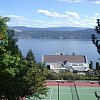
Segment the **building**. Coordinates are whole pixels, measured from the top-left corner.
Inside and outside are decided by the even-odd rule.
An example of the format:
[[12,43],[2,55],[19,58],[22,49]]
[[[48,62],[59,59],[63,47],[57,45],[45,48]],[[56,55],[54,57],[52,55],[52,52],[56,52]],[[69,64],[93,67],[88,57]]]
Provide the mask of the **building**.
[[65,55],[61,54],[59,55],[43,55],[42,58],[42,62],[43,62],[52,70],[56,72],[58,72],[62,70],[69,70],[71,72],[76,71],[81,72],[85,72],[89,70],[89,64],[87,60],[87,57],[84,55],[74,55],[76,54],[70,55]]

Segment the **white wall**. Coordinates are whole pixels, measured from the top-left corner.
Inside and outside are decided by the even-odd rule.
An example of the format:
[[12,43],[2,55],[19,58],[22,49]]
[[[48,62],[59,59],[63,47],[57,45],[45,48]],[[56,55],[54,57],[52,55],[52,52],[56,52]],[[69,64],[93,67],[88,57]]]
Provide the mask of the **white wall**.
[[[65,67],[61,67],[61,64],[57,63],[48,63],[45,65],[50,65],[50,69],[52,70],[56,69],[54,70],[64,70],[68,68],[70,70],[71,69],[81,71],[87,71],[89,68],[89,63],[68,63],[68,66],[66,63]],[[69,66],[70,66],[70,67],[69,68]]]
[[88,71],[89,69],[89,64],[87,63],[80,63],[82,64],[77,64],[76,66],[73,64],[72,63],[72,67],[74,70],[83,71]]

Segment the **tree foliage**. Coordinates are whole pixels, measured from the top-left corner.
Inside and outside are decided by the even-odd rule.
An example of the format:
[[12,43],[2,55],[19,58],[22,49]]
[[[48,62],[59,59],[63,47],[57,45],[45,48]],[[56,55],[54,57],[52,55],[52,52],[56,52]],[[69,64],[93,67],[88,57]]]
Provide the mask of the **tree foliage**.
[[[92,37],[92,41],[95,46],[96,46],[97,50],[97,51],[100,55],[100,40],[97,38],[99,37],[93,34]],[[97,19],[97,26],[95,28],[96,33],[99,34],[100,34],[100,19]],[[98,62],[96,64],[96,70],[99,74],[99,81],[100,79],[100,66]]]
[[7,17],[0,17],[0,40],[1,40],[7,37],[7,36],[6,32],[8,27],[7,28],[6,22],[11,20]]
[[30,49],[27,54],[26,59],[26,60],[36,62],[35,60],[34,53],[33,55],[32,49]]
[[[40,94],[46,94],[47,90],[47,87],[44,85],[45,81],[46,74],[44,72],[43,65],[41,64],[36,63],[32,52],[31,49],[28,54],[30,55],[26,57],[28,58],[26,59],[24,59],[16,43],[16,40],[14,38],[14,32],[13,30],[9,30],[7,25],[6,22],[7,22],[9,18],[5,17],[0,17],[0,97],[2,97],[2,96],[8,99],[9,100],[18,100],[21,98],[19,97],[28,96],[37,96],[34,94],[38,94],[37,98],[40,98]],[[28,66],[29,64],[30,61],[30,67]]]

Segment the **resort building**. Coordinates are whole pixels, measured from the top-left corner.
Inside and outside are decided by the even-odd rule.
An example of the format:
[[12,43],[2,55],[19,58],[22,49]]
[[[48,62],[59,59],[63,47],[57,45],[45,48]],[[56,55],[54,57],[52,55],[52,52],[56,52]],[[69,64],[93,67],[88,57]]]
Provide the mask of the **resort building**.
[[75,71],[80,72],[87,72],[89,69],[89,61],[88,63],[86,55],[74,55],[76,54],[71,55],[67,55],[59,54],[61,55],[56,54],[58,55],[43,55],[42,58],[42,62],[43,62],[47,65],[49,69],[54,71],[57,72],[61,71],[62,70],[67,70],[71,72]]

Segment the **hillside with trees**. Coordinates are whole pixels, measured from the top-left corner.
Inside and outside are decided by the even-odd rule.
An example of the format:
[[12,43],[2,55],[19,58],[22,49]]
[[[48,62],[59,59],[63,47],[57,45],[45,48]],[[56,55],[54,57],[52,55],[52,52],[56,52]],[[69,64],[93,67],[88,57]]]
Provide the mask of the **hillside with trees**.
[[[93,34],[97,34],[96,33],[94,28],[86,28],[88,29],[84,28],[72,27],[65,27],[51,28],[36,28],[24,27],[21,26],[17,27],[10,27],[10,28],[15,30],[15,37],[18,38],[26,38],[41,39],[91,39],[91,35]],[[100,38],[99,34],[98,37]]]

